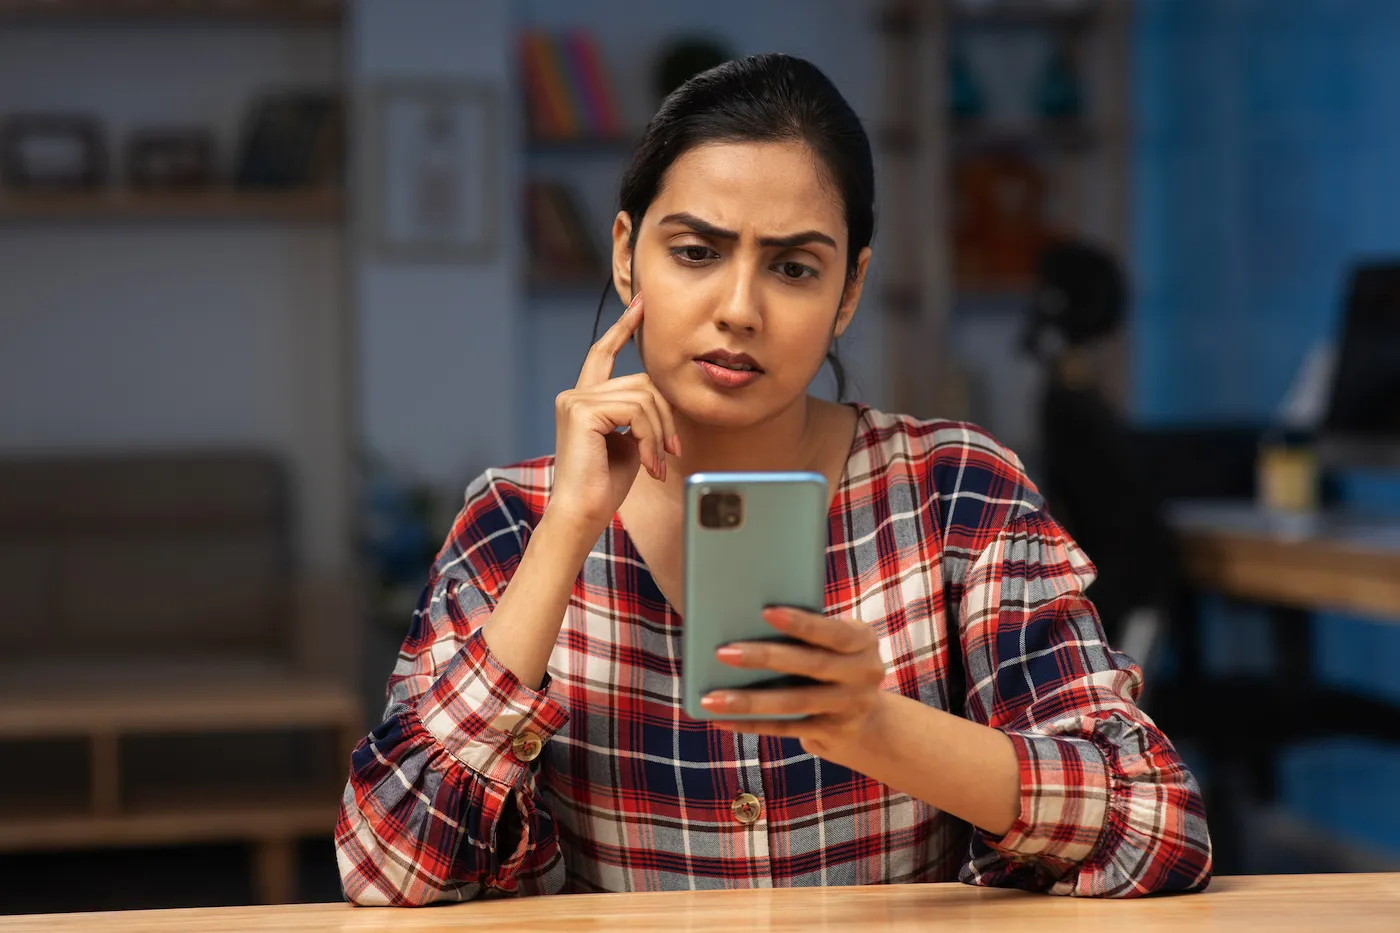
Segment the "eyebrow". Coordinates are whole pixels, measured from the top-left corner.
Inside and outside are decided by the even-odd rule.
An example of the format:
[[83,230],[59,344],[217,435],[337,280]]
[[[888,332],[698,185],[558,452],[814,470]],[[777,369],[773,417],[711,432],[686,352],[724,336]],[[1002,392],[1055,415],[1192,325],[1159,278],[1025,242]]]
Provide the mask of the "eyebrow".
[[[759,246],[788,249],[803,246],[813,242],[825,244],[836,250],[837,244],[832,237],[818,230],[808,230],[782,236],[768,236],[758,237]],[[680,212],[667,215],[660,220],[660,224],[680,223],[697,233],[719,239],[739,240],[739,233],[716,225],[688,212]]]

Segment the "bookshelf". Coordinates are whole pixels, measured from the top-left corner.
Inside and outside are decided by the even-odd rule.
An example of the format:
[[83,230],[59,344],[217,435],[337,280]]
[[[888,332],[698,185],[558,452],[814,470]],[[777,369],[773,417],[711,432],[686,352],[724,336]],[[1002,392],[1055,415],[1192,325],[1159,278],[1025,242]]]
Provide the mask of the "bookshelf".
[[635,141],[632,137],[579,136],[567,139],[528,139],[526,143],[526,155],[544,157],[559,156],[609,158],[621,159],[630,153]]
[[[1131,4],[1125,0],[990,0],[974,3],[963,0],[890,0],[876,21],[884,40],[886,109],[877,134],[887,186],[910,194],[886,206],[885,303],[890,312],[888,334],[894,402],[899,409],[953,415],[969,412],[968,390],[951,354],[956,317],[1019,313],[1030,293],[1035,238],[1013,242],[1002,233],[1024,229],[1023,218],[1007,217],[998,227],[969,223],[988,216],[974,206],[1008,185],[1025,184],[1043,204],[1039,222],[1046,235],[1083,235],[1124,252],[1127,242],[1128,45]],[[1040,82],[1049,68],[1039,60],[1023,71],[1031,83],[1021,86],[983,66],[1003,55],[1028,55],[1027,48],[1044,49],[1044,63],[1057,56],[1068,64],[1080,97],[1063,116],[1041,117]],[[969,73],[978,107],[954,117]],[[930,361],[929,351],[947,357]],[[919,245],[899,248],[904,239]],[[930,121],[928,113],[947,115]]]
[[[200,187],[136,188],[127,186],[126,140],[144,126],[198,126],[212,132],[216,151],[214,177],[231,179],[244,134],[231,124],[264,87],[345,88],[342,0],[0,0],[0,34],[8,59],[6,113],[83,111],[101,124],[107,139],[103,188],[45,189],[0,185],[0,219],[11,298],[4,311],[22,323],[10,360],[33,351],[36,372],[66,366],[48,347],[74,340],[79,358],[107,349],[119,363],[98,370],[137,383],[146,369],[175,374],[168,384],[158,374],[132,391],[190,397],[148,423],[177,425],[154,442],[124,412],[142,403],[81,393],[82,401],[118,424],[108,435],[131,445],[199,446],[229,433],[225,419],[246,419],[289,478],[285,508],[292,528],[276,558],[297,567],[298,586],[287,586],[285,638],[258,660],[287,677],[270,682],[218,666],[223,648],[197,645],[149,676],[134,655],[91,653],[109,677],[83,676],[84,695],[54,714],[69,717],[74,742],[89,760],[88,793],[59,801],[45,794],[39,811],[0,817],[0,849],[7,852],[245,841],[256,847],[251,873],[262,900],[288,900],[289,861],[298,837],[332,833],[346,746],[364,728],[355,674],[344,661],[359,633],[350,540],[353,526],[353,315],[344,299],[347,204],[340,185],[292,188],[234,187],[231,180]],[[132,777],[128,744],[168,732],[206,743],[229,733],[275,731],[254,698],[272,699],[278,725],[303,714],[338,745],[328,781],[311,788],[283,771],[266,786],[209,790],[186,808],[181,792],[196,788],[183,777],[149,789]],[[161,369],[165,360],[214,346],[230,399],[250,386],[275,385],[280,410],[270,417],[255,402],[211,403],[182,368]],[[3,698],[12,723],[23,719],[23,691],[8,670],[0,680],[15,696]],[[134,682],[160,684],[161,696],[140,710],[130,704]],[[346,654],[310,656],[304,646],[331,643]],[[200,766],[220,765],[223,747],[199,754]],[[312,666],[325,667],[315,696],[306,691]],[[152,711],[176,711],[184,722],[150,720]],[[67,436],[92,445],[91,430],[78,425]],[[182,411],[200,424],[198,433],[180,428]],[[334,640],[320,631],[325,619],[336,619]],[[30,742],[9,729],[0,742]],[[26,652],[16,663],[43,667]]]
[[271,191],[212,188],[183,191],[160,191],[146,192],[118,189],[100,189],[92,191],[44,193],[20,193],[0,190],[0,223],[47,221],[154,221],[158,220],[263,221],[328,224],[340,223],[344,214],[344,197],[339,189]]
[[0,25],[46,25],[98,21],[114,23],[149,24],[163,22],[204,22],[216,24],[266,24],[273,25],[338,26],[344,18],[343,0],[0,0]]
[[609,202],[623,165],[636,140],[624,120],[605,62],[592,35],[580,28],[552,31],[527,27],[519,36],[519,61],[528,131],[524,146],[526,171],[522,198],[527,258],[524,291],[530,305],[593,307],[606,277],[609,248],[606,237]]
[[1036,29],[1083,30],[1093,27],[1098,13],[1097,0],[1082,0],[1076,3],[1048,4],[1040,0],[1001,0],[995,3],[974,7],[956,5],[949,12],[949,21],[955,27],[972,27],[986,29]]
[[[134,190],[116,184],[90,190],[78,189],[57,191],[16,189],[0,183],[0,224],[49,221],[247,221],[334,224],[344,221],[344,194],[338,187],[270,188],[236,188],[224,183],[189,189]],[[345,0],[0,0],[0,28],[115,26],[149,29],[163,25],[247,25],[274,28],[314,27],[336,33],[344,26]]]

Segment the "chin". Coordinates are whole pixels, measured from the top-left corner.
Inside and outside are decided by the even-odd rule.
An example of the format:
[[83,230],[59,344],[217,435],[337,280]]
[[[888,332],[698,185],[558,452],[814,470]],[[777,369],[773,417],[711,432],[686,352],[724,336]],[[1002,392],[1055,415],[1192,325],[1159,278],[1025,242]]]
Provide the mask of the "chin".
[[[702,382],[678,380],[666,386],[657,385],[677,414],[697,424],[720,429],[739,430],[750,428],[775,416],[793,401],[778,391],[776,386],[759,384],[742,390],[726,391],[716,389]],[[792,393],[795,398],[802,393]]]

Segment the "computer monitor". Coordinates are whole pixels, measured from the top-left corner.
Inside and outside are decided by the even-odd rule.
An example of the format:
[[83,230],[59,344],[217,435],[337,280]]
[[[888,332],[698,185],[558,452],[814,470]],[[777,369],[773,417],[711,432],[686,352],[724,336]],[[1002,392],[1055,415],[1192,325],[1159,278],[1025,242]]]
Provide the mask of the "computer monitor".
[[1319,435],[1319,453],[1325,465],[1339,467],[1379,467],[1400,469],[1400,262],[1357,266],[1352,272],[1337,350],[1329,402]]

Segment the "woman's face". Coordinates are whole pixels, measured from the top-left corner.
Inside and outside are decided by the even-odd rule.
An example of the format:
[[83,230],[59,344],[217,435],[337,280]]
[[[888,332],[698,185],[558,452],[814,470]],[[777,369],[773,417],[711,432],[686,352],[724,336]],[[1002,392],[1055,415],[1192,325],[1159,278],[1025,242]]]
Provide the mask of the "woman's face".
[[644,367],[660,391],[684,417],[718,427],[743,428],[773,417],[804,397],[834,337],[844,331],[854,313],[870,250],[861,251],[858,281],[847,283],[847,230],[838,194],[819,171],[810,150],[798,143],[733,143],[700,146],[679,157],[666,173],[661,191],[645,213],[633,256],[628,249],[630,218],[620,213],[614,225],[614,276],[625,296],[640,290],[646,306],[638,342]]

